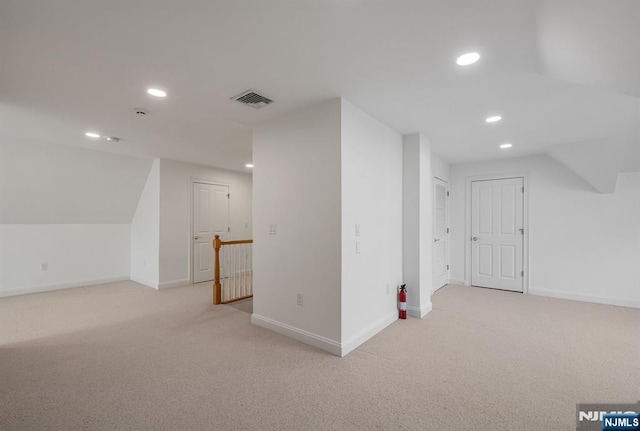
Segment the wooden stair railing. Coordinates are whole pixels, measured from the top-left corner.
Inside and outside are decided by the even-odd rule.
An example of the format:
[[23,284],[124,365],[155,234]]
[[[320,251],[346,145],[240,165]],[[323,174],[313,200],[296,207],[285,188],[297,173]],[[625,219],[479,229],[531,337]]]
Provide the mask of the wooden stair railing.
[[[224,304],[252,297],[253,295],[252,284],[252,248],[253,240],[222,241],[216,234],[213,243],[213,247],[215,251],[214,268],[213,304]],[[222,267],[225,273],[221,275],[221,258],[222,260]]]

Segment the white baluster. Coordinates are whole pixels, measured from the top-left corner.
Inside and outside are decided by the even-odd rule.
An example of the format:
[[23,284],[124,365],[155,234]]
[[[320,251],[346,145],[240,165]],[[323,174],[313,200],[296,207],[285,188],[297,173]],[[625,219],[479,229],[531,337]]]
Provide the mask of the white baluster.
[[228,284],[227,273],[228,269],[227,254],[227,246],[222,246],[221,250],[223,251],[223,266],[224,264],[223,271],[223,302],[228,300]]
[[246,296],[246,244],[243,244],[242,247],[242,254],[241,252],[242,260],[242,296]]

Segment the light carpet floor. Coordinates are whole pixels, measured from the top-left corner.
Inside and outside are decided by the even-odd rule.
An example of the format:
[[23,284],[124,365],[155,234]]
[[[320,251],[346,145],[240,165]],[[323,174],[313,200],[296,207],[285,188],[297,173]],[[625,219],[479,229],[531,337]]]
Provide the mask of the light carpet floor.
[[434,309],[424,320],[412,319],[395,323],[343,359],[250,324],[250,300],[234,306],[210,306],[211,290],[208,283],[155,291],[130,282],[112,284],[0,299],[0,430],[472,430],[574,430],[576,402],[636,402],[640,397],[640,310],[538,297],[486,289],[446,286],[433,296]]

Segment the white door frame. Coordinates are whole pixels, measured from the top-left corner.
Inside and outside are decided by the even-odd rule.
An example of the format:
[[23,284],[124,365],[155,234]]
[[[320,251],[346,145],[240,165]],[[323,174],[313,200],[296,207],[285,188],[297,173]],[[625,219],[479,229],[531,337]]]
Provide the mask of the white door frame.
[[471,190],[472,182],[477,181],[496,180],[516,178],[523,178],[524,189],[523,210],[523,226],[524,230],[523,247],[523,269],[524,273],[523,282],[523,293],[527,295],[529,290],[530,270],[529,245],[529,172],[517,172],[506,174],[492,174],[466,177],[465,218],[465,276],[464,283],[467,287],[471,285],[471,227],[472,223],[471,216],[471,198],[472,194]]
[[[451,259],[450,257],[451,253],[451,235],[450,228],[451,224],[450,217],[451,219],[450,208],[450,198],[449,194],[451,186],[450,185],[449,180],[435,176],[433,176],[434,181],[432,187],[432,196],[434,200],[433,204],[433,208],[434,214],[435,212],[435,186],[436,188],[435,180],[439,180],[447,184],[447,196],[445,202],[446,212],[447,216],[446,223],[448,231],[447,234],[447,252],[446,256],[447,266],[447,284],[451,283],[450,267]],[[435,233],[435,215],[432,216],[433,227],[432,228]],[[437,289],[433,286],[432,294],[436,292],[439,288]],[[432,243],[432,248],[434,247]],[[433,251],[432,256],[433,258]]]
[[[194,227],[193,222],[193,191],[194,183],[200,183],[212,185],[226,186],[229,190],[229,194],[231,194],[231,184],[223,181],[210,180],[194,177],[189,177],[188,182],[188,188],[189,192],[187,193],[188,199],[187,205],[189,226],[187,239],[189,244],[188,249],[189,280],[190,284],[194,284],[193,261],[192,263],[193,255],[193,248],[192,239],[194,235],[193,230]],[[229,226],[231,223],[230,213],[231,211],[231,203],[229,199]],[[229,239],[231,239],[231,233],[229,233]]]

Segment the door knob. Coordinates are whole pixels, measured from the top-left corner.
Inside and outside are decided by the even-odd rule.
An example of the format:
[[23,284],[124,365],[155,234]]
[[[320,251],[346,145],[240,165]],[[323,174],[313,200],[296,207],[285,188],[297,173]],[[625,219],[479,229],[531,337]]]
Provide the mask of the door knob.
[[198,240],[200,237],[201,236],[195,235],[194,238],[194,240]]
[[438,238],[434,238],[434,242],[437,242],[441,240]]
[[473,241],[478,241],[479,238],[475,236],[471,238]]

